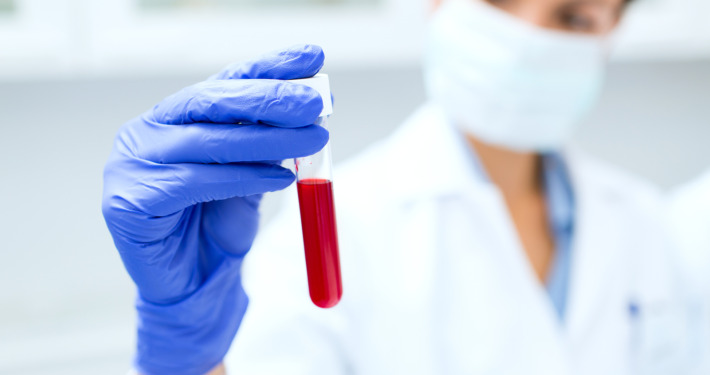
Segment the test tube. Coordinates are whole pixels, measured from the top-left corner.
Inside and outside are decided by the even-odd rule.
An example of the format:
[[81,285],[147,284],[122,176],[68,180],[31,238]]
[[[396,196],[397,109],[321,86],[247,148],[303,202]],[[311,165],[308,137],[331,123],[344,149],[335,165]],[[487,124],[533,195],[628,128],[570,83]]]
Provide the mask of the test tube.
[[[299,202],[310,297],[315,305],[322,308],[329,308],[334,306],[340,301],[342,294],[342,287],[337,230],[335,212],[333,203],[331,150],[329,141],[323,149],[314,155],[294,159],[295,164]],[[320,93],[323,100],[323,110],[316,124],[328,130],[328,120],[332,112],[332,104],[328,76],[324,74],[319,74],[311,78],[295,80],[293,82],[306,85],[315,89]]]

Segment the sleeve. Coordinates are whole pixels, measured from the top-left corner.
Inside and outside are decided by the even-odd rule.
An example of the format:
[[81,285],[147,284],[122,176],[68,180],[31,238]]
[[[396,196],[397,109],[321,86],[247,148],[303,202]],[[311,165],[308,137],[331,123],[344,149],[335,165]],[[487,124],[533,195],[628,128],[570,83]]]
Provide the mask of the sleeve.
[[250,301],[243,323],[225,360],[228,374],[261,374],[300,375],[326,374],[330,375],[349,374],[351,368],[345,347],[348,325],[343,303],[329,309],[320,309],[311,302],[309,296],[299,212],[295,189],[286,190],[287,198],[280,213],[260,232],[244,264],[244,285]]
[[710,170],[699,179],[675,190],[668,196],[666,218],[672,243],[687,292],[686,296],[691,337],[692,350],[691,363],[692,369],[691,374],[710,374]]
[[703,177],[685,186],[678,188],[669,195],[668,204],[668,216],[670,232],[679,249],[679,253],[684,270],[697,291],[704,294],[710,299],[710,170]]

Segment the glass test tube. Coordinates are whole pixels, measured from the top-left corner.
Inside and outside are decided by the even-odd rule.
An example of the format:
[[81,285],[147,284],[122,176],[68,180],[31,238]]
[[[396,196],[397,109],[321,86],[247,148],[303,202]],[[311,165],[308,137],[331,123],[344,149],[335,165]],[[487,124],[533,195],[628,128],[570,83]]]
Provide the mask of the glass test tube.
[[[315,305],[322,308],[334,307],[342,297],[342,287],[337,230],[333,200],[332,183],[332,168],[330,140],[323,149],[314,155],[295,159],[295,163],[301,220],[305,252],[310,298]],[[324,101],[324,109],[316,124],[328,129],[328,120],[332,110],[328,76],[323,74],[319,74],[312,78],[293,81],[297,83],[304,84],[312,87],[319,91]]]

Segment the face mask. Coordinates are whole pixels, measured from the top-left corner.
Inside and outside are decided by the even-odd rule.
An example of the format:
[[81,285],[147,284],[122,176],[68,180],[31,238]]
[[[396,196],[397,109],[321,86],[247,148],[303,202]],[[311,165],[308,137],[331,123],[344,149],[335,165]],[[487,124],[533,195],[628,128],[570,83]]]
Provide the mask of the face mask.
[[438,9],[430,24],[424,64],[425,85],[430,99],[442,107],[449,119],[464,131],[484,142],[520,151],[544,151],[559,148],[569,136],[573,127],[593,105],[598,97],[604,73],[605,48],[601,38],[545,30],[525,22],[478,0],[447,0]]

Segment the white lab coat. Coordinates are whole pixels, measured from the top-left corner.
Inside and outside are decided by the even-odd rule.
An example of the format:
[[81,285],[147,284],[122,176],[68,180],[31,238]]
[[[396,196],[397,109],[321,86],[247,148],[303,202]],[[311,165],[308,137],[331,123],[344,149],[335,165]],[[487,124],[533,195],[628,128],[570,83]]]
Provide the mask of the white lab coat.
[[[429,105],[421,109],[393,134],[336,171],[334,185],[340,242],[344,294],[339,306],[322,311],[309,301],[296,192],[292,191],[283,211],[260,234],[245,264],[245,286],[252,302],[226,361],[231,374],[371,374],[577,374],[608,374],[649,373],[677,374],[684,359],[686,331],[672,261],[668,255],[659,221],[660,203],[657,192],[643,183],[573,151],[565,152],[576,197],[577,212],[566,323],[561,324],[545,291],[529,265],[498,189],[478,178],[461,135],[445,121],[436,107]],[[641,313],[632,318],[630,305],[637,305]]]
[[710,170],[701,177],[673,191],[669,199],[669,223],[674,240],[678,242],[683,265],[690,280],[697,291],[710,296]]
[[699,349],[694,354],[695,360],[700,362],[693,374],[710,374],[710,221],[710,170],[699,178],[676,189],[669,195],[668,204],[668,222],[672,238],[678,246],[680,263],[688,287],[689,311],[694,328],[691,339]]

